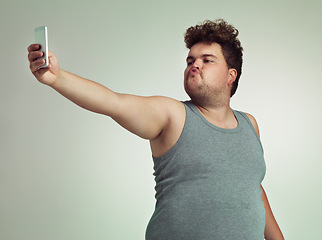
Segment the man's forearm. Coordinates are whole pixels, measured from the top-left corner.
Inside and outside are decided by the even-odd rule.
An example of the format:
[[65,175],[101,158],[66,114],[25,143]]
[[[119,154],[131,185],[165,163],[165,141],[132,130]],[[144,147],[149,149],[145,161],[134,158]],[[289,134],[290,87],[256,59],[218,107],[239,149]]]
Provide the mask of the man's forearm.
[[57,81],[50,86],[62,95],[79,106],[85,109],[110,116],[115,108],[115,105],[117,101],[118,94],[109,89],[102,85],[93,81],[80,77],[76,75],[63,70],[60,70]]

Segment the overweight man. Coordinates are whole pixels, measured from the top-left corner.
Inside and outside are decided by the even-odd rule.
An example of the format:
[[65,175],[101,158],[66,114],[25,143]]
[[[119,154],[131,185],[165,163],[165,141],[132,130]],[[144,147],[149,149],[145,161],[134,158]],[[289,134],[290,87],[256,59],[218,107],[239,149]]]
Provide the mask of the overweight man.
[[140,137],[149,140],[154,164],[156,203],[155,210],[148,224],[145,240],[252,240],[279,240],[284,238],[271,210],[266,194],[261,184],[266,171],[262,147],[259,137],[259,130],[255,118],[250,114],[235,110],[230,107],[230,99],[236,92],[242,68],[242,47],[238,37],[238,30],[220,18],[215,21],[207,21],[187,29],[184,39],[189,52],[186,59],[186,68],[184,72],[184,88],[191,100],[179,101],[171,98],[159,96],[146,97],[117,93],[106,87],[63,70],[54,54],[49,51],[49,67],[39,68],[44,65],[43,54],[38,44],[28,46],[30,69],[38,81],[51,87],[59,93],[81,107],[91,111],[109,116],[126,129]]

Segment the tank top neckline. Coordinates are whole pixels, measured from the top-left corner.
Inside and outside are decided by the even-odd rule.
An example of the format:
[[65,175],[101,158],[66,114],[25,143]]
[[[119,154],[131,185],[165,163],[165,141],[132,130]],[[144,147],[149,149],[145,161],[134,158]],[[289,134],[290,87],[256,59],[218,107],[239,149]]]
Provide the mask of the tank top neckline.
[[194,104],[190,101],[185,101],[184,103],[199,117],[210,127],[218,131],[226,133],[236,133],[240,131],[241,129],[241,121],[240,114],[238,114],[238,112],[233,109],[231,109],[237,121],[237,127],[235,128],[230,129],[224,128],[219,127],[210,122],[205,118]]

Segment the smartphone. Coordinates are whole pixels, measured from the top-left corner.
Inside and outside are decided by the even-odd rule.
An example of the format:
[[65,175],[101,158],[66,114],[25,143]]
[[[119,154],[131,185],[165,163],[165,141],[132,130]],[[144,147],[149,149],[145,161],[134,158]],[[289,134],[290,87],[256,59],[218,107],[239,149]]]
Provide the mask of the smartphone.
[[48,41],[47,28],[46,26],[43,26],[35,28],[34,32],[35,36],[35,43],[40,45],[41,48],[40,49],[44,54],[44,56],[39,59],[45,59],[45,64],[40,67],[41,68],[43,68],[48,67],[49,63],[48,58]]

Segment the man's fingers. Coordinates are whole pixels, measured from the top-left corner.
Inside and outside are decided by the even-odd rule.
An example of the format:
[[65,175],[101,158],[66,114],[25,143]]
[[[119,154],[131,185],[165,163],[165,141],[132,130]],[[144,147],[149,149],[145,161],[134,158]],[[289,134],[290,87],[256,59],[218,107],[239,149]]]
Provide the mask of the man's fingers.
[[40,49],[40,45],[38,44],[31,44],[28,48],[28,52],[36,51]]
[[40,49],[40,45],[38,44],[33,44],[29,46],[28,49],[29,54],[28,55],[28,59],[30,62],[30,63],[34,61],[43,56],[44,53],[40,51],[37,51]]
[[38,71],[40,69],[38,68],[45,64],[45,60],[43,59],[39,59],[37,60],[36,60],[30,63],[30,69],[32,73],[34,73]]
[[28,60],[31,62],[35,61],[36,60],[44,55],[44,53],[40,51],[31,51],[33,52],[29,52],[28,56]]

